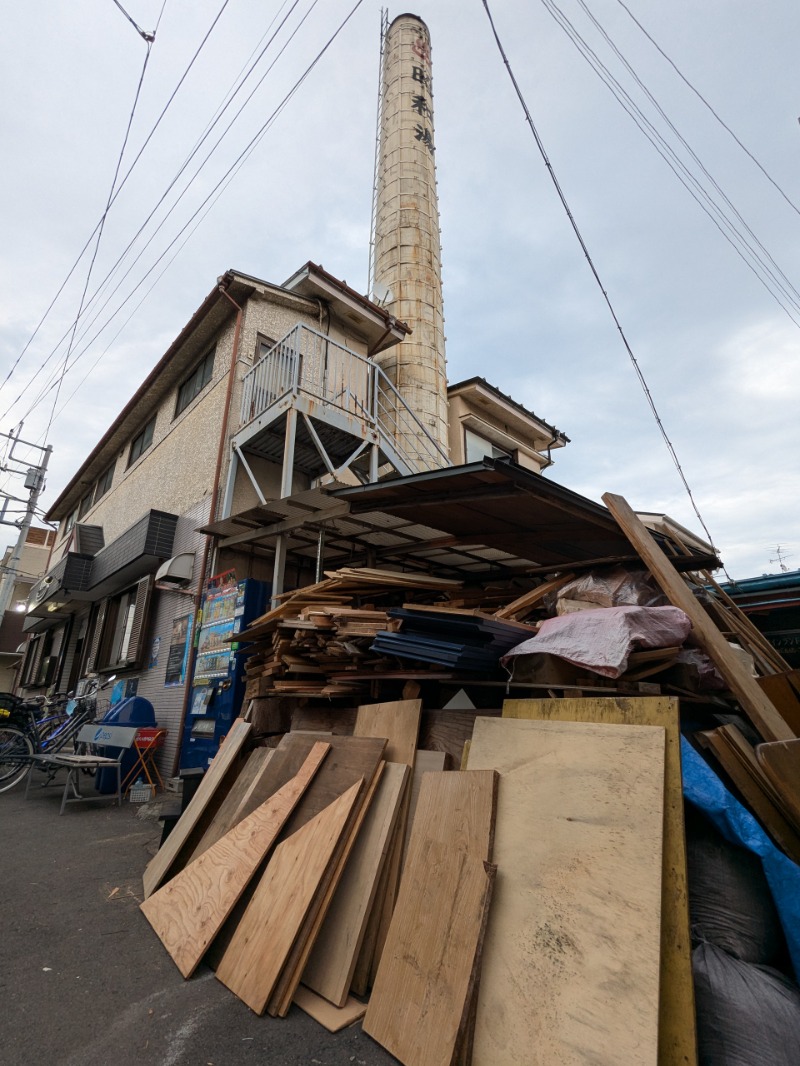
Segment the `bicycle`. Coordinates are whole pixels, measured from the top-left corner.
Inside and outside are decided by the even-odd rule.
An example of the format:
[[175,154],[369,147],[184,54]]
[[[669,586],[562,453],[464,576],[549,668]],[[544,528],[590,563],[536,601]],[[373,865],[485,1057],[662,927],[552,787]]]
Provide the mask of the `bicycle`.
[[[92,679],[82,695],[67,699],[63,720],[53,725],[53,719],[36,714],[46,705],[41,698],[26,701],[6,693],[0,695],[0,793],[10,790],[26,778],[35,762],[35,755],[51,754],[62,749],[74,739],[84,725],[95,720],[97,707],[96,694],[116,679],[114,675],[101,684],[99,679]],[[52,775],[55,771],[51,769],[44,771]]]

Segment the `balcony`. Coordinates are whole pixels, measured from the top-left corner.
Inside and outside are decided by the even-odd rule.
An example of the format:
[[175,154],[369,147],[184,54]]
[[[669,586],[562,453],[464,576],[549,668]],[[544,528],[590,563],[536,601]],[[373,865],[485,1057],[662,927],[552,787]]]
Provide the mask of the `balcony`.
[[[240,456],[242,450],[280,464],[287,454],[287,434],[294,432],[291,449],[294,468],[314,477],[350,469],[364,482],[375,480],[388,469],[395,476],[449,467],[450,460],[381,369],[368,358],[360,355],[310,327],[298,324],[249,371],[244,378],[239,430],[232,442]],[[297,412],[296,431],[289,429],[288,412]]]

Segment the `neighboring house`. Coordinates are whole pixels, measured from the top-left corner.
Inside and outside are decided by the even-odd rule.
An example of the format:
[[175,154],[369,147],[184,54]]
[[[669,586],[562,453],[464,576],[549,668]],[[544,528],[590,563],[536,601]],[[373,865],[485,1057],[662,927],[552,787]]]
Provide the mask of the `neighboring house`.
[[[169,743],[160,760],[163,772],[173,773],[190,693],[192,618],[209,578],[225,572],[270,583],[273,596],[282,590],[287,559],[280,534],[272,554],[255,551],[247,535],[216,547],[203,530],[236,514],[257,514],[265,504],[332,481],[359,484],[446,467],[451,463],[372,357],[398,343],[410,332],[409,327],[314,264],[308,263],[283,285],[274,285],[231,270],[224,274],[48,510],[47,520],[59,523],[50,569],[31,591],[25,623],[28,645],[18,684],[23,694],[49,689],[71,690],[86,673],[117,674],[128,693],[146,697],[154,706],[158,722],[169,730]],[[567,444],[567,438],[479,378],[450,389],[453,461],[460,464],[482,454],[508,455],[536,473],[550,463],[549,450]],[[288,572],[287,586],[310,578],[296,568]]]
[[[24,546],[14,574],[9,609],[0,622],[0,691],[13,691],[18,667],[22,659],[22,654],[19,650],[25,639],[23,627],[27,602],[31,588],[44,574],[47,569],[51,550],[55,540],[55,531],[40,527],[30,527],[27,531]],[[0,563],[0,574],[5,575],[13,549],[8,547]]]
[[551,450],[563,447],[570,442],[568,437],[480,377],[473,378],[448,386],[449,424],[449,445],[451,462],[456,465],[478,461],[485,456],[492,458],[509,458],[528,470],[538,473],[552,464]]
[[800,569],[733,581],[722,585],[723,589],[766,637],[772,645],[793,668],[800,668]]

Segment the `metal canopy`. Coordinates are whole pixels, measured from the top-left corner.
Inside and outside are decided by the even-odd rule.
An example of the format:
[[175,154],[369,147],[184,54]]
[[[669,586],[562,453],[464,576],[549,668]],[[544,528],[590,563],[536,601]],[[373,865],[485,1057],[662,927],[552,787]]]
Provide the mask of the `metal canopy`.
[[[590,560],[635,558],[632,547],[605,507],[506,461],[486,459],[482,462],[363,486],[345,487],[335,484],[274,501],[208,525],[201,530],[218,538],[220,548],[249,548],[258,554],[273,554],[277,536],[284,536],[288,553],[313,561],[317,555],[320,533],[324,532],[325,567],[392,564],[476,578],[538,567],[565,567]],[[716,557],[691,555],[673,559],[680,570],[717,567]]]

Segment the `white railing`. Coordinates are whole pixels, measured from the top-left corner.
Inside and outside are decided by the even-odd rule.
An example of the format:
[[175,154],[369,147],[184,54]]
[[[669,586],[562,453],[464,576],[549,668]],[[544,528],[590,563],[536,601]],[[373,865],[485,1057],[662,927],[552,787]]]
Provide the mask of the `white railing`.
[[376,429],[383,440],[414,470],[436,469],[449,465],[449,458],[416,416],[381,368],[368,358],[360,355],[309,327],[299,323],[262,357],[244,377],[241,416],[242,428],[285,397],[305,394],[319,404],[317,413],[324,418],[324,407],[338,409],[363,421],[368,427]]

